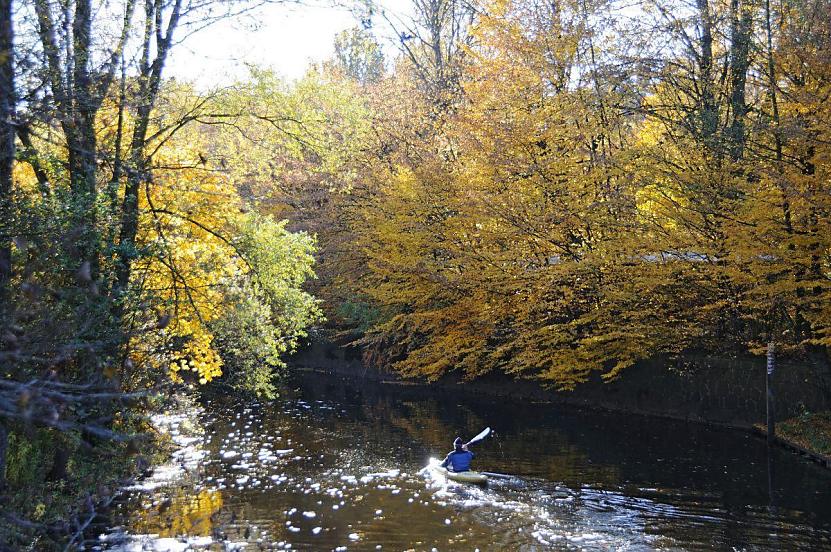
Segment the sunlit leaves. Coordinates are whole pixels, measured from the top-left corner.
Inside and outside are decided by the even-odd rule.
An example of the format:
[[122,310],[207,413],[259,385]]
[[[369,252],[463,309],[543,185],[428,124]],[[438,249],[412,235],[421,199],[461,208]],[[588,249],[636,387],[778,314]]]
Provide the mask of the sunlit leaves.
[[[229,169],[236,159],[226,159],[215,165],[219,152],[211,143],[220,136],[193,122],[161,142],[154,156],[153,182],[148,182],[140,197],[141,216],[137,241],[139,251],[133,267],[134,297],[144,307],[135,314],[138,321],[148,311],[165,314],[171,318],[160,331],[133,341],[134,359],[168,371],[174,381],[210,382],[227,372],[244,374],[259,370],[261,374],[240,389],[273,395],[273,372],[283,366],[280,355],[293,350],[309,325],[321,318],[316,299],[301,289],[305,281],[313,276],[315,242],[310,235],[286,231],[286,221],[278,222],[253,210],[250,201],[240,193],[246,188],[239,171]],[[216,106],[223,98],[202,99],[186,87],[172,87],[164,101],[168,114],[180,112],[184,106]],[[244,344],[231,342],[257,336],[259,349],[250,353],[238,348]],[[192,112],[199,120],[211,120],[210,112]],[[224,133],[237,134],[237,129],[222,126]],[[256,144],[240,142],[249,152]]]
[[[369,297],[382,315],[363,341],[384,353],[392,366],[406,374],[435,378],[453,369],[471,376],[495,369],[573,387],[596,370],[613,379],[639,359],[694,350],[732,354],[760,350],[770,338],[793,350],[829,343],[829,287],[827,163],[827,105],[816,103],[828,90],[822,79],[806,77],[806,62],[817,75],[827,74],[827,61],[811,49],[802,55],[783,47],[774,57],[791,80],[778,91],[782,128],[773,123],[765,83],[748,79],[745,101],[759,105],[760,119],[744,127],[746,136],[731,135],[734,81],[703,75],[682,52],[667,52],[665,62],[638,84],[616,64],[641,71],[619,56],[627,47],[614,26],[603,27],[609,6],[561,3],[546,6],[519,1],[490,3],[477,18],[461,75],[463,99],[441,113],[418,91],[403,65],[387,83],[405,94],[375,105],[379,139],[363,173],[367,186],[340,215],[349,222],[356,250],[366,257],[365,270],[347,282],[356,297]],[[719,36],[714,55],[732,60],[730,37]],[[783,38],[812,30],[784,27]],[[703,120],[716,115],[715,126],[704,133]],[[782,159],[775,160],[776,139],[784,144]],[[744,156],[735,157],[737,140],[742,141]],[[699,36],[683,47],[701,48]],[[384,98],[384,85],[373,92]]]

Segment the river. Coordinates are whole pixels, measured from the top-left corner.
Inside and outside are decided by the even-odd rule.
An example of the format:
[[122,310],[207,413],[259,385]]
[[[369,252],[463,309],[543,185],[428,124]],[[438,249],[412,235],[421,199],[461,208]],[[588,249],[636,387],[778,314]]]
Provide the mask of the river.
[[[127,491],[112,511],[97,548],[111,550],[529,550],[831,550],[831,472],[778,448],[769,451],[763,439],[743,432],[655,418],[575,410],[547,404],[516,403],[415,386],[353,382],[317,374],[303,374],[290,383],[292,388],[279,401],[250,403],[216,399],[204,403],[203,409],[189,413],[205,431],[202,437],[181,437],[174,461]],[[489,425],[494,434],[475,446],[474,469],[499,473],[486,488],[449,483],[436,474],[419,472],[431,457],[443,457],[456,435],[470,437]]]

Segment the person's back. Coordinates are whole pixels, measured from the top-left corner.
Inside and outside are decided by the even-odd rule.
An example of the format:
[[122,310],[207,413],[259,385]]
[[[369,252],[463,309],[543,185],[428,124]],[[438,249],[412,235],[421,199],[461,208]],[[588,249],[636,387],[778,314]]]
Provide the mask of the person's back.
[[461,439],[457,438],[454,442],[454,450],[448,454],[442,463],[441,466],[446,468],[451,465],[453,472],[462,472],[470,470],[470,463],[474,456],[462,443]]

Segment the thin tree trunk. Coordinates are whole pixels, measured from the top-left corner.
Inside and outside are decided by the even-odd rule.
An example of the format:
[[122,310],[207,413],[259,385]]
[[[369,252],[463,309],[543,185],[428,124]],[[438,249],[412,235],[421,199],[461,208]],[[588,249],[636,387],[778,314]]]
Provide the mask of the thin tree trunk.
[[[771,20],[771,13],[770,0],[765,0],[765,25],[767,44],[767,50],[766,55],[767,59],[768,79],[768,93],[771,104],[774,142],[775,140],[776,166],[778,172],[783,172],[783,145],[780,126],[780,117],[778,104],[777,85],[777,80],[775,68],[775,61],[773,55],[773,42]],[[788,226],[790,227],[790,216],[789,209],[785,211],[785,215]]]
[[699,12],[699,22],[701,26],[701,50],[699,54],[699,66],[701,74],[700,81],[701,93],[700,102],[701,134],[704,141],[710,149],[715,149],[714,139],[718,126],[718,114],[713,87],[713,50],[712,21],[708,0],[696,0]]
[[0,493],[6,488],[6,478],[5,474],[6,470],[6,464],[8,445],[8,432],[4,422],[0,419]]
[[[14,130],[13,118],[15,93],[14,88],[13,41],[12,0],[0,0],[0,220],[9,221],[11,213],[12,172],[15,153]],[[9,283],[12,273],[11,242],[7,232],[0,232],[3,236],[0,240],[0,322],[5,322],[9,305]]]
[[[138,208],[140,186],[150,178],[148,162],[144,151],[151,112],[156,101],[161,84],[162,71],[173,40],[173,35],[178,25],[182,0],[175,0],[166,30],[162,28],[161,6],[150,2],[145,3],[145,25],[141,59],[139,64],[140,76],[139,108],[135,120],[135,125],[130,144],[131,171],[126,186],[122,207],[119,240],[121,255],[116,272],[116,289],[123,293],[128,288],[138,227],[139,212]],[[150,63],[151,43],[154,28],[156,39],[155,49],[157,57]]]
[[78,223],[82,231],[81,260],[90,262],[92,280],[97,279],[99,263],[98,252],[96,191],[97,177],[97,141],[95,129],[95,117],[100,103],[93,88],[89,71],[91,42],[91,31],[92,13],[91,0],[75,0],[75,11],[72,30],[73,50],[74,55],[72,76],[73,92],[75,108],[72,121],[75,151],[71,151],[75,169],[71,171],[72,187],[78,210]]
[[747,112],[746,97],[746,81],[749,65],[750,35],[752,23],[752,6],[749,2],[737,0],[731,0],[731,43],[730,47],[731,89],[730,103],[732,115],[728,132],[728,141],[731,158],[736,162],[743,157],[745,142],[745,117]]
[[54,453],[52,466],[46,477],[46,481],[60,481],[65,480],[68,476],[68,468],[70,453],[66,445],[59,436],[57,439],[56,447]]

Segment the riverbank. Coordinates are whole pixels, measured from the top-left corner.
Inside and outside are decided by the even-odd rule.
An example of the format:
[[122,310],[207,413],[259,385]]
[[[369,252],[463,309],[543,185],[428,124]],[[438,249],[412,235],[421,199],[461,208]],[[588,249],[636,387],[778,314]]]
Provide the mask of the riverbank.
[[[106,509],[114,499],[117,489],[142,472],[126,451],[126,447],[119,443],[98,444],[93,451],[88,444],[85,450],[77,446],[73,449],[46,430],[32,430],[29,435],[12,432],[9,439],[8,465],[5,473],[7,484],[0,496],[0,550],[40,550],[44,551],[70,549],[78,546],[84,541],[84,533],[102,509]],[[68,467],[62,477],[56,478],[53,473],[64,456]]]
[[[84,439],[39,429],[24,436],[11,432],[6,477],[7,485],[0,497],[0,550],[60,550],[84,548],[91,539],[97,539],[101,522],[121,494],[141,482],[152,482],[159,472],[172,461],[178,465],[185,459],[178,457],[182,448],[181,438],[189,439],[198,430],[192,427],[191,415],[197,412],[197,403],[194,397],[182,395],[152,401],[153,413],[124,412],[119,427],[125,436],[133,434],[134,439],[116,440],[97,440],[88,436]],[[56,464],[64,453],[66,457],[62,477],[55,477]]]
[[[157,460],[149,470],[120,489],[114,504],[106,516],[107,520],[119,517],[126,496],[152,496],[157,492],[161,498],[143,511],[146,526],[161,527],[166,525],[170,528],[163,534],[157,530],[154,534],[133,533],[120,526],[98,528],[105,532],[96,539],[101,545],[118,550],[191,550],[196,547],[212,545],[212,539],[201,530],[199,526],[208,524],[203,512],[214,507],[218,499],[212,494],[197,493],[187,495],[167,496],[163,490],[200,479],[207,453],[204,446],[207,435],[202,422],[205,417],[205,410],[195,395],[178,395],[167,407],[150,417],[153,429],[164,444]],[[165,514],[172,511],[176,513],[175,518],[165,519]]]
[[[386,381],[427,384],[437,388],[464,390],[472,393],[535,402],[545,402],[628,413],[649,415],[749,429],[765,420],[766,404],[765,363],[763,358],[720,358],[703,355],[690,355],[682,359],[657,358],[640,362],[624,371],[619,378],[609,382],[603,381],[598,373],[571,391],[557,391],[536,380],[515,378],[502,373],[488,373],[468,381],[456,372],[451,372],[433,383],[420,379],[402,379],[396,374],[364,362],[362,350],[319,335],[309,345],[288,360],[293,368],[318,370],[360,380]],[[804,412],[831,412],[831,370],[811,362],[798,363],[781,361],[774,379],[778,422],[799,416]]]
[[[831,411],[818,413],[807,413],[778,423],[776,429],[776,442],[782,446],[807,457],[814,461],[831,469]],[[760,435],[767,436],[767,431],[763,424],[756,424],[755,428]]]

